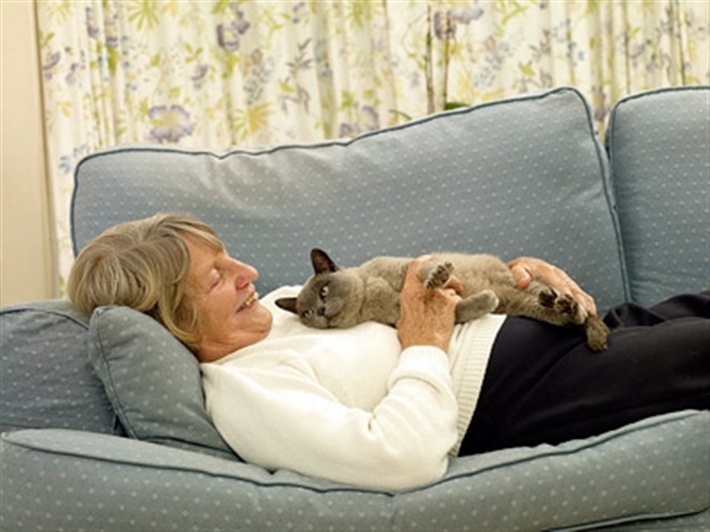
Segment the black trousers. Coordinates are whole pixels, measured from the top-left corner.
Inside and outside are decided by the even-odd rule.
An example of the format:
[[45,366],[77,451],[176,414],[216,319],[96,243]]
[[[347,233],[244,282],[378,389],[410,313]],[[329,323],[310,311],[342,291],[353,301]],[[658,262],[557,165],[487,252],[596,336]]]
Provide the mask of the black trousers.
[[685,409],[710,409],[710,291],[699,294],[677,296],[648,309],[632,304],[623,304],[612,309],[604,319],[611,330],[608,349],[597,354],[587,348],[584,335],[579,329],[566,329],[524,318],[511,317],[506,320],[494,344],[477,406],[459,454],[467,455],[516,446],[531,446],[543,443],[553,444],[598,434],[650,416]]

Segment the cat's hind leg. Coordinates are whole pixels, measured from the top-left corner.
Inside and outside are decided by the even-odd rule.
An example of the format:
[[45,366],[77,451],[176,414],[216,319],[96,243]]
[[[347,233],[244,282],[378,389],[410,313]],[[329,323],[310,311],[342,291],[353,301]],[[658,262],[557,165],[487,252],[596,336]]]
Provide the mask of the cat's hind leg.
[[493,291],[489,290],[484,290],[480,292],[464,299],[457,304],[456,311],[456,323],[465,323],[481,317],[496,310],[499,305],[499,299]]
[[[462,300],[457,304],[456,313],[456,323],[464,323],[471,321],[494,311],[498,308],[500,302],[498,296],[491,290],[484,290]],[[454,271],[453,263],[449,262],[438,263],[432,262],[423,266],[421,272],[425,287],[430,290],[434,290],[445,286],[451,277]]]

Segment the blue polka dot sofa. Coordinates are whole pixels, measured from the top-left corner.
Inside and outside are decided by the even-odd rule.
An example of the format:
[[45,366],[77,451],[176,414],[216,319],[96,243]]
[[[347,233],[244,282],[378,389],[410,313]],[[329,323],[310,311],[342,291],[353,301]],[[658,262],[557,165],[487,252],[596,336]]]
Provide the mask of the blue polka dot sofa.
[[[562,267],[595,297],[602,310],[625,299],[648,305],[671,294],[708,288],[708,86],[658,90],[627,96],[613,108],[603,143],[593,128],[589,101],[577,90],[565,87],[439,114],[349,140],[214,152],[141,145],[114,148],[87,156],[78,167],[70,221],[75,252],[110,225],[166,211],[190,212],[213,224],[227,244],[229,252],[260,269],[259,291],[263,294],[283,284],[300,284],[309,274],[308,250],[316,245],[332,251],[345,264],[355,264],[377,254],[415,255],[441,248],[494,253],[508,259],[522,255],[540,256]],[[270,471],[242,462],[224,443],[205,414],[198,366],[187,350],[150,318],[123,307],[100,308],[91,317],[79,314],[63,299],[10,306],[1,309],[1,525],[3,530],[399,530],[707,530],[709,521],[709,412],[683,411],[648,419],[587,439],[452,459],[446,476],[433,484],[398,492],[375,491],[308,478],[287,470]]]

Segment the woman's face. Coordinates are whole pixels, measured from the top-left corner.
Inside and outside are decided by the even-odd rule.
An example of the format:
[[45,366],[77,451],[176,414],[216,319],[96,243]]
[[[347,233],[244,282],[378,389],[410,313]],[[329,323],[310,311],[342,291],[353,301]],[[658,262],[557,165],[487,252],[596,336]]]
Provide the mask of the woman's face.
[[253,282],[258,278],[258,273],[255,269],[232,258],[223,250],[217,250],[194,238],[186,236],[185,240],[190,251],[191,261],[186,293],[195,300],[202,322],[202,336],[196,355],[200,362],[208,362],[216,360],[236,350],[255,343],[265,338],[271,329],[272,319],[270,311],[259,303]]

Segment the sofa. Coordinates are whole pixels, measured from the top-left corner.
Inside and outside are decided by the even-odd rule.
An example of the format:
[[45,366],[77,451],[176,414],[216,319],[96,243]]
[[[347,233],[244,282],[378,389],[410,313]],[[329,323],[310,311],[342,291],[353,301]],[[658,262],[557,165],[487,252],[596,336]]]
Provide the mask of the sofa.
[[[563,268],[595,297],[601,312],[624,299],[648,305],[673,294],[708,289],[708,126],[710,87],[663,89],[626,96],[614,106],[603,142],[593,126],[589,101],[575,88],[563,87],[437,114],[347,140],[218,151],[147,145],[122,146],[90,154],[77,166],[71,212],[72,241],[75,253],[104,229],[120,222],[169,211],[191,213],[214,225],[232,255],[259,268],[258,289],[263,295],[281,285],[302,283],[310,273],[309,249],[321,246],[348,266],[380,254],[412,256],[440,249],[494,253],[505,259],[526,255],[541,257]],[[310,478],[288,470],[269,471],[244,462],[225,445],[205,412],[198,365],[190,353],[151,318],[123,307],[104,307],[85,317],[63,299],[11,305],[0,310],[1,374],[0,399],[0,526],[4,530],[464,530],[708,529],[710,521],[709,412],[685,410],[647,419],[588,439],[505,450],[452,459],[446,476],[431,485],[395,492],[371,490]]]

